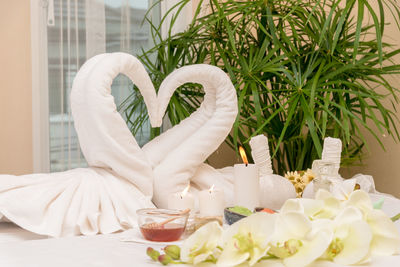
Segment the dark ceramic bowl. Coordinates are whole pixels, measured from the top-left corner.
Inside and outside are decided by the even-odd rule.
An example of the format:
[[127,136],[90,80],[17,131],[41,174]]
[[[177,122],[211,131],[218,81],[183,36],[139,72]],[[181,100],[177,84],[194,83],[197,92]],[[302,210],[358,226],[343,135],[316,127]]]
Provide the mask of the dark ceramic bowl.
[[228,207],[224,209],[224,217],[227,224],[230,225],[246,217],[248,216],[246,216],[229,210],[230,207]]

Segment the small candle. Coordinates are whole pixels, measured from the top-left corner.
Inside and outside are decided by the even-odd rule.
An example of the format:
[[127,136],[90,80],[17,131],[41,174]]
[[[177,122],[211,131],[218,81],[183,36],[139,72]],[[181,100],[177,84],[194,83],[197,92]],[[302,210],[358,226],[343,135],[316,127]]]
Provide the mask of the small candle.
[[215,188],[214,189],[214,185],[209,189],[200,191],[198,196],[199,198],[199,208],[200,216],[204,217],[213,216],[222,216],[225,207],[225,203],[224,192]]
[[234,164],[234,181],[235,205],[242,206],[247,208],[253,210],[260,205],[260,185],[259,180],[258,169],[255,164],[248,164],[247,158],[243,148],[240,146],[239,150],[243,160],[244,164]]
[[194,196],[189,192],[188,192],[190,188],[190,184],[181,192],[174,193],[168,196],[168,208],[171,209],[182,210],[189,209],[192,211],[194,210],[195,202]]

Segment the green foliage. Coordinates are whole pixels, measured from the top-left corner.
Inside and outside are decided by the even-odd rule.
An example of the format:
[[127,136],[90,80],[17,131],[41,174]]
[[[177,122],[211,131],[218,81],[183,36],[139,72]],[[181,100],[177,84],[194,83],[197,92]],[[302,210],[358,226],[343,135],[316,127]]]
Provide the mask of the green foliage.
[[[311,166],[312,161],[321,156],[323,138],[328,136],[340,138],[343,142],[343,164],[354,164],[361,157],[363,148],[366,144],[365,133],[371,133],[383,148],[380,138],[386,134],[398,140],[399,136],[395,124],[396,119],[395,110],[397,89],[388,80],[388,75],[399,74],[400,66],[392,60],[399,54],[400,50],[382,40],[388,14],[394,17],[397,25],[400,17],[399,6],[395,0],[375,0],[380,8],[375,12],[369,0],[255,0],[247,1],[223,0],[200,1],[193,20],[185,31],[177,34],[171,34],[171,27],[166,37],[161,37],[161,26],[151,23],[155,46],[140,57],[147,67],[156,88],[169,73],[182,66],[199,63],[208,63],[219,67],[229,74],[237,91],[240,113],[226,142],[234,149],[242,145],[250,156],[249,141],[251,137],[262,133],[268,136],[275,171],[281,174],[289,170],[303,170]],[[201,104],[203,93],[201,87],[193,84],[187,84],[178,89],[171,99],[167,113],[173,125],[179,123]],[[127,111],[134,133],[140,129],[138,121],[147,121],[147,112],[138,95],[128,101]],[[174,13],[171,26],[182,9],[189,1],[183,0],[169,11]],[[134,112],[139,112],[139,120],[131,118]],[[205,8],[210,12],[200,12]],[[161,21],[166,23],[166,17]]]

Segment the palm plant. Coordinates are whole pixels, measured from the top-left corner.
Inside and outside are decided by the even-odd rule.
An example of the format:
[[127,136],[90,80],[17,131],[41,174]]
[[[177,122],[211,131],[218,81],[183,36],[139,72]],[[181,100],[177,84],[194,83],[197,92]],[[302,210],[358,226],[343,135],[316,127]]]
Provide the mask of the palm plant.
[[[165,38],[161,36],[161,26],[150,23],[156,45],[139,57],[148,69],[156,88],[165,77],[175,69],[188,64],[207,63],[218,66],[228,73],[237,91],[240,113],[226,142],[234,149],[242,145],[250,156],[249,138],[262,133],[268,136],[274,162],[274,168],[277,173],[310,167],[313,160],[321,156],[323,138],[329,136],[340,138],[343,142],[342,164],[352,164],[359,160],[366,142],[365,131],[370,132],[383,147],[379,137],[390,134],[396,141],[400,138],[396,128],[395,106],[398,100],[396,96],[397,89],[388,80],[388,75],[399,74],[400,66],[392,60],[400,51],[383,40],[388,10],[399,28],[400,8],[395,0],[374,0],[379,7],[376,12],[368,0],[256,0],[247,1],[225,0],[202,0],[198,5],[192,22],[185,31],[174,35],[169,31]],[[175,92],[168,107],[167,115],[174,126],[186,117],[201,104],[203,93],[200,86],[188,83]],[[136,95],[126,101],[125,109],[134,134],[148,118],[140,96]],[[190,0],[182,0],[169,12],[174,12],[170,29],[183,6]],[[393,105],[387,106],[382,103],[387,98]],[[156,129],[152,129],[153,137],[160,132]],[[139,114],[139,119],[131,117],[134,113]]]

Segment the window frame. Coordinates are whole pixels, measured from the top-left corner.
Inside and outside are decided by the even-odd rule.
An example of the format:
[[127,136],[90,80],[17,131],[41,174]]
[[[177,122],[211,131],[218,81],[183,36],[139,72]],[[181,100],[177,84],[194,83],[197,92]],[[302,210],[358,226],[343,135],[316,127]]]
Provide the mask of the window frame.
[[47,45],[47,9],[48,1],[38,0],[31,0],[31,38],[32,72],[32,130],[33,152],[33,171],[34,173],[50,171],[50,153],[49,120],[49,104],[48,78]]

